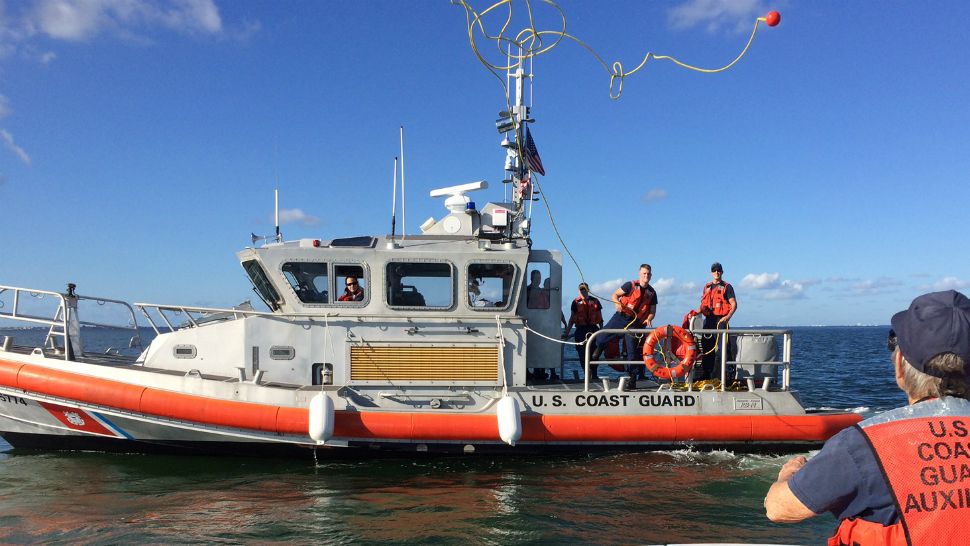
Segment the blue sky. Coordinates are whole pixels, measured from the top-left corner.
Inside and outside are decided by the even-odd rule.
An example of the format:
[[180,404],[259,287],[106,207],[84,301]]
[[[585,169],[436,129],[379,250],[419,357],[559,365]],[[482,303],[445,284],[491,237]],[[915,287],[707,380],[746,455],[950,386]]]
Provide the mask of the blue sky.
[[[248,235],[272,233],[273,190],[279,180],[286,239],[389,233],[392,168],[401,124],[406,130],[407,231],[414,233],[425,218],[443,216],[442,201],[426,197],[433,188],[486,178],[493,186],[475,200],[500,200],[503,155],[493,121],[503,106],[503,89],[470,52],[463,10],[446,2],[258,2],[103,0],[0,1],[0,284],[58,290],[75,281],[81,293],[154,303],[229,307],[252,295],[234,252],[250,244]],[[970,4],[965,2],[781,1],[592,2],[561,0],[569,31],[611,61],[633,68],[648,50],[709,68],[725,65],[742,49],[756,18],[775,8],[782,13],[781,26],[761,29],[748,55],[726,73],[700,74],[657,60],[626,80],[621,100],[610,100],[608,74],[585,50],[569,42],[536,59],[532,130],[548,174],[541,180],[563,238],[581,264],[585,279],[602,294],[636,275],[639,262],[651,262],[660,299],[657,323],[676,322],[697,302],[712,261],[721,261],[741,303],[733,325],[885,324],[917,294],[936,289],[970,289],[970,255],[962,244],[970,192],[970,56]],[[538,248],[561,248],[543,208],[534,209],[534,240]],[[553,11],[536,1],[537,27],[557,28]],[[581,276],[567,260],[564,284],[569,295]]]

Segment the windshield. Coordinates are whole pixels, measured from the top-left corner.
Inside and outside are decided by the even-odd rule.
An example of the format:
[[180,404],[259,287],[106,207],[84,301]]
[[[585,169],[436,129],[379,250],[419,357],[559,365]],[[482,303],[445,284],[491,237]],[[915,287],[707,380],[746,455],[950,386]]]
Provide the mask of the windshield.
[[242,264],[253,285],[256,292],[263,301],[271,310],[276,311],[280,309],[281,299],[278,293],[269,281],[265,273],[256,260],[250,260]]

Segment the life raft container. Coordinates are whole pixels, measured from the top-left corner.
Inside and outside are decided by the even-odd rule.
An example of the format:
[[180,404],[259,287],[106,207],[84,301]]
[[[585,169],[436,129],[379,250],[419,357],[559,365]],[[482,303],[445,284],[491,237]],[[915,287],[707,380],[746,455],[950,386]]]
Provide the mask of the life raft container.
[[[680,377],[686,377],[693,365],[697,355],[697,347],[693,335],[683,328],[672,325],[655,328],[648,337],[644,345],[643,354],[643,361],[650,372],[659,379],[669,380]],[[658,362],[654,356],[654,349],[659,341],[670,338],[672,352],[681,360],[673,367],[667,367]]]

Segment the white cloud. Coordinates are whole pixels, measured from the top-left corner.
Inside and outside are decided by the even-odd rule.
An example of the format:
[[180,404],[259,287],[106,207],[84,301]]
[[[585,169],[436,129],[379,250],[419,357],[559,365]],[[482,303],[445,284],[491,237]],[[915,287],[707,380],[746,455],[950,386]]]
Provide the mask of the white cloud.
[[691,281],[678,283],[676,278],[661,278],[651,283],[659,295],[669,296],[680,295],[696,295],[700,297],[701,290],[698,284]]
[[2,141],[5,147],[12,152],[27,165],[31,165],[31,159],[24,149],[17,145],[12,135],[6,129],[0,129],[0,141]]
[[771,289],[764,293],[764,298],[768,300],[778,300],[799,299],[804,297],[804,286],[796,281],[785,280],[780,283],[778,287]]
[[801,282],[790,280],[781,280],[780,273],[765,273],[745,275],[739,284],[743,288],[760,292],[758,296],[768,300],[776,300],[799,299],[804,297],[804,293],[805,285]]
[[644,203],[649,203],[662,200],[666,198],[668,194],[666,190],[662,188],[654,188],[649,191],[645,194],[641,198]]
[[668,20],[671,26],[676,29],[685,29],[703,25],[709,32],[714,32],[723,27],[729,30],[737,32],[751,29],[756,18],[767,13],[768,9],[761,0],[687,0],[678,6],[671,8],[668,12]]
[[881,294],[885,292],[887,288],[891,288],[901,286],[902,282],[896,279],[885,277],[881,277],[876,279],[867,279],[853,283],[850,287],[852,292],[856,295],[866,295]]
[[280,224],[289,224],[298,223],[309,226],[318,224],[320,220],[319,217],[307,214],[302,209],[296,208],[298,209],[281,209],[279,212]]
[[157,26],[180,32],[193,33],[197,32],[214,34],[222,31],[222,22],[217,8],[211,0],[174,0],[159,2],[149,2],[142,0],[39,0],[28,21],[29,28],[57,39],[72,41],[86,40],[104,31],[130,32],[140,28]]
[[608,298],[626,281],[620,277],[615,279],[609,280],[591,284],[590,287],[591,292],[599,297]]
[[934,291],[955,290],[962,290],[970,287],[970,281],[960,279],[952,276],[948,276],[932,284],[930,288]]
[[742,287],[750,289],[760,290],[774,288],[779,286],[780,273],[765,273],[755,274],[749,274],[745,275],[739,284]]

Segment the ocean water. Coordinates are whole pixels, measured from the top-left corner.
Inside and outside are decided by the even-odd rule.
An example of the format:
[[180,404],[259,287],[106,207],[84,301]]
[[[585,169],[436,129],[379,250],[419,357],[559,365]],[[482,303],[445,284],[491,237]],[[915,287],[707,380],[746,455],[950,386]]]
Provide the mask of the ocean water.
[[[11,451],[0,439],[0,543],[152,543],[441,544],[659,544],[671,542],[743,542],[777,544],[820,544],[831,534],[836,522],[829,514],[795,525],[774,524],[766,520],[761,502],[787,456],[739,455],[728,452],[701,453],[689,451],[600,454],[596,456],[368,460],[362,462],[35,452]],[[905,397],[896,389],[885,341],[888,327],[794,328],[792,381],[807,408],[851,409],[865,415],[905,404]],[[100,332],[97,340],[85,331],[87,343],[118,347],[118,335]]]

